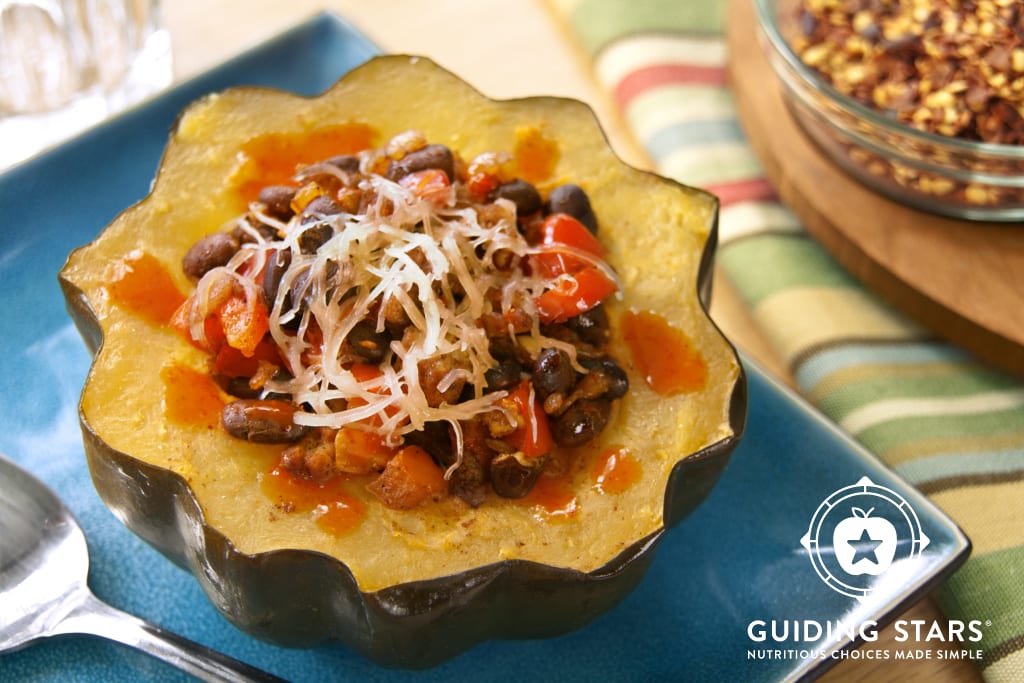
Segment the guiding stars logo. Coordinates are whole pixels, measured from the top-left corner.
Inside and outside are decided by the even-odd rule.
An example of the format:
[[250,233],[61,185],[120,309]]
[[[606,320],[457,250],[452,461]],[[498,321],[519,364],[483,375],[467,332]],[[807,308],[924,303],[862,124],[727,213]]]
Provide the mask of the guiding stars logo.
[[807,550],[816,573],[832,589],[846,596],[862,599],[870,594],[874,578],[884,573],[898,560],[918,557],[930,542],[923,532],[916,512],[900,494],[863,476],[856,484],[838,489],[819,505],[801,542]]

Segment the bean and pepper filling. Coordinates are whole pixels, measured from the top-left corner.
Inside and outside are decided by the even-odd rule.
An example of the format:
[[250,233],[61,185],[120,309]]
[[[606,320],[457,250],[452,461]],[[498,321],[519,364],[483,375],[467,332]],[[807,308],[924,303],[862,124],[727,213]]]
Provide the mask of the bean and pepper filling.
[[608,353],[609,321],[602,303],[619,290],[616,274],[606,262],[588,195],[576,184],[560,185],[543,196],[535,186],[515,176],[511,155],[493,151],[465,160],[444,145],[431,144],[418,132],[408,130],[381,147],[300,167],[291,184],[264,187],[247,211],[223,231],[201,238],[185,255],[182,268],[197,286],[174,316],[173,325],[195,345],[211,353],[214,377],[235,399],[223,409],[222,426],[235,438],[282,445],[281,466],[304,479],[326,480],[339,474],[370,475],[369,489],[389,507],[403,510],[450,493],[477,507],[490,492],[512,499],[529,493],[554,449],[580,446],[596,437],[609,421],[614,402],[629,390],[625,372]]

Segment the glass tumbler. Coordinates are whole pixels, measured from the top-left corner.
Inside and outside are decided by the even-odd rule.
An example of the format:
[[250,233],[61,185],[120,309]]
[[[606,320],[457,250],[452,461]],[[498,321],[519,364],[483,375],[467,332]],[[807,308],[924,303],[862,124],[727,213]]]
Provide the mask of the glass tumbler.
[[169,84],[172,77],[170,39],[159,23],[159,0],[0,0],[0,166],[1,170],[138,101]]

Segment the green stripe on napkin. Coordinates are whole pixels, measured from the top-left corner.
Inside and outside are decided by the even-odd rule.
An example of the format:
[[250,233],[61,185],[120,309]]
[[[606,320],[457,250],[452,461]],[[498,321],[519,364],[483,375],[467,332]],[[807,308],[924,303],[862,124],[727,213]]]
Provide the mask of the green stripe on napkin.
[[674,2],[670,8],[663,2],[622,2],[618,0],[592,0],[578,3],[571,11],[570,20],[585,50],[592,56],[609,43],[621,36],[635,33],[684,31],[691,34],[700,32],[717,33],[724,18],[725,2]]
[[1024,681],[1024,384],[980,365],[959,349],[940,342],[866,291],[802,230],[797,220],[777,203],[755,157],[743,140],[725,80],[724,2],[714,0],[548,0],[593,62],[595,78],[618,106],[626,124],[646,150],[660,173],[717,193],[721,203],[719,266],[735,285],[767,337],[792,370],[799,388],[817,407],[925,493],[957,521],[973,541],[974,553],[963,568],[940,589],[939,604],[950,619],[985,621],[981,668],[987,681]]
[[[803,234],[790,236],[745,240],[738,240],[722,253],[719,259],[719,264],[732,275],[733,283],[743,291],[749,305],[754,307],[774,294],[795,287],[833,287],[838,288],[855,287],[856,283],[846,272],[829,266],[827,257],[817,245],[808,241]],[[764,265],[778,263],[784,256],[790,258],[793,267],[784,269]]]

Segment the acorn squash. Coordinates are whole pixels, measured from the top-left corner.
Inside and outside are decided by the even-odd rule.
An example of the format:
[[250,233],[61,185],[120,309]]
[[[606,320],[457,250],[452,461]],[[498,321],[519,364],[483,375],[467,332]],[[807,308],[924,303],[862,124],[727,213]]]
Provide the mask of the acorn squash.
[[[289,646],[309,646],[335,638],[383,665],[432,666],[485,639],[544,637],[575,629],[615,605],[640,579],[666,529],[687,515],[709,493],[743,431],[746,393],[743,373],[735,351],[706,315],[719,206],[715,196],[629,167],[612,154],[591,111],[581,102],[549,97],[494,102],[424,57],[389,56],[373,59],[313,99],[260,88],[238,88],[208,96],[185,109],[173,130],[149,196],[119,215],[93,242],[73,252],[59,275],[69,311],[96,356],[81,396],[80,415],[88,463],[99,495],[128,527],[174,561],[192,571],[215,606],[238,627],[263,639]],[[307,514],[281,508],[265,488],[280,447],[234,439],[220,427],[214,410],[220,390],[204,374],[206,359],[165,322],[171,313],[158,302],[193,287],[180,268],[189,246],[245,210],[256,182],[267,184],[283,169],[290,170],[312,146],[335,153],[357,151],[411,128],[467,157],[489,150],[512,150],[520,173],[544,192],[563,182],[577,183],[589,193],[608,261],[621,281],[622,296],[610,300],[611,346],[629,374],[631,387],[600,437],[579,449],[578,465],[524,500],[493,499],[475,508],[453,498],[410,510],[394,510],[357,491],[364,515],[355,528],[334,534]],[[703,369],[698,385],[667,391],[656,377],[674,352],[692,355]],[[612,454],[627,452],[634,461],[624,484],[601,486]],[[667,334],[679,337],[667,347],[650,348]]]

